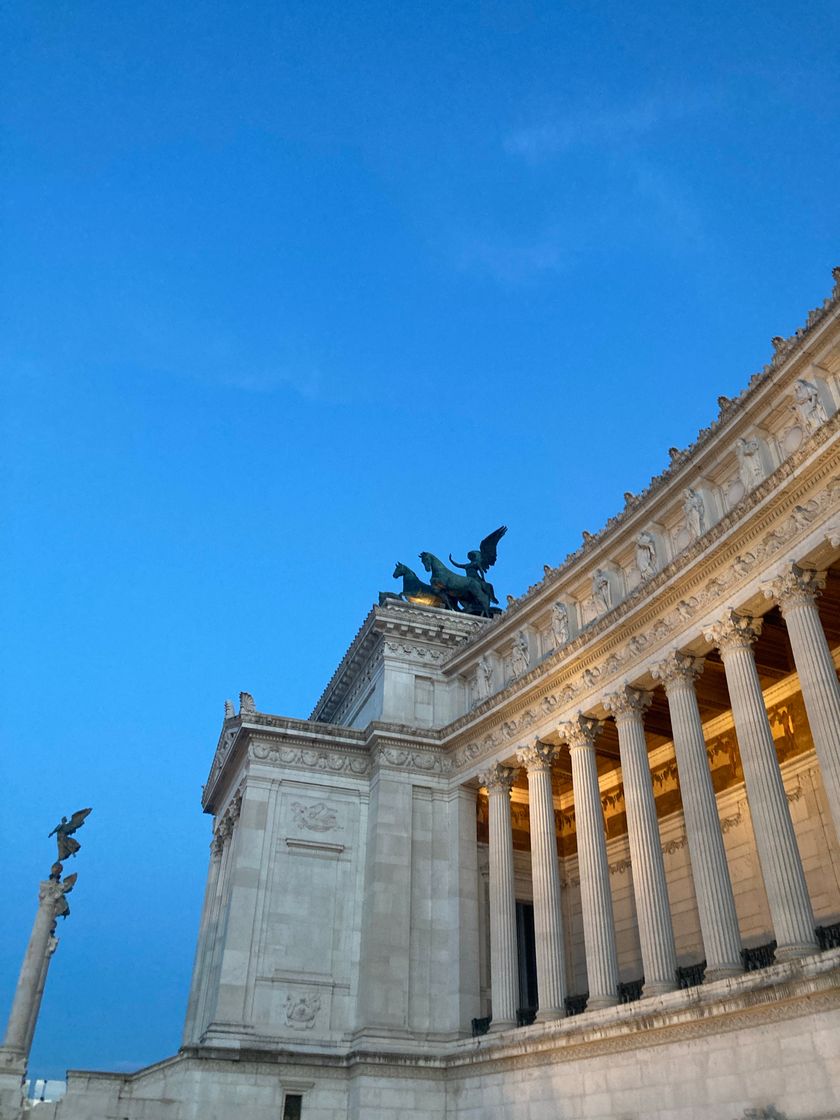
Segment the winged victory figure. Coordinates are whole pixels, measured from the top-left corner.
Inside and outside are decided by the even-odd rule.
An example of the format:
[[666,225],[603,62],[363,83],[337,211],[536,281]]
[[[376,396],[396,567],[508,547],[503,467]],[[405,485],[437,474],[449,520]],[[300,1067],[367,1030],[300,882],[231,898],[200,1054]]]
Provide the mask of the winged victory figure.
[[81,846],[78,841],[72,839],[72,834],[78,830],[84,824],[85,820],[92,810],[90,807],[75,812],[69,820],[64,815],[59,823],[48,836],[56,836],[58,851],[58,861],[62,862],[69,857],[75,855]]
[[491,603],[498,603],[493,587],[486,579],[486,571],[495,564],[497,557],[497,544],[507,531],[507,526],[502,525],[482,540],[478,550],[467,551],[468,563],[460,563],[455,561],[450,552],[449,559],[452,564],[465,571],[468,577],[478,581],[487,595]]

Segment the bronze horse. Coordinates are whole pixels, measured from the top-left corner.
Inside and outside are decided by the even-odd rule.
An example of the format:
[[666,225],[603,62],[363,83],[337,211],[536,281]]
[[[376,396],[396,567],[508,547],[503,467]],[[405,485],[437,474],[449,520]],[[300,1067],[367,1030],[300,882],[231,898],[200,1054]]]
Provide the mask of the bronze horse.
[[396,579],[403,577],[402,593],[379,592],[379,606],[383,605],[389,600],[405,601],[428,606],[441,607],[451,607],[449,599],[442,594],[433,589],[431,585],[424,582],[412,570],[399,561],[395,567],[392,578]]

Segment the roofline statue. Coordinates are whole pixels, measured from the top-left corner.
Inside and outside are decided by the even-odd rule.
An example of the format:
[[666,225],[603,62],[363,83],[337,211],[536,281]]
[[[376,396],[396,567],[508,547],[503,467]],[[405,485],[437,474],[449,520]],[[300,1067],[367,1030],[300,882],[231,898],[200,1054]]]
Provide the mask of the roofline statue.
[[478,549],[468,551],[466,563],[458,562],[449,554],[449,561],[465,574],[452,571],[436,555],[424,550],[419,555],[425,569],[431,576],[429,583],[421,581],[412,570],[399,562],[396,566],[392,577],[403,579],[403,589],[400,594],[381,592],[378,603],[382,605],[390,599],[401,599],[408,602],[452,610],[483,617],[501,614],[493,586],[486,578],[486,572],[496,563],[498,542],[507,530],[507,526],[501,526],[481,541]]

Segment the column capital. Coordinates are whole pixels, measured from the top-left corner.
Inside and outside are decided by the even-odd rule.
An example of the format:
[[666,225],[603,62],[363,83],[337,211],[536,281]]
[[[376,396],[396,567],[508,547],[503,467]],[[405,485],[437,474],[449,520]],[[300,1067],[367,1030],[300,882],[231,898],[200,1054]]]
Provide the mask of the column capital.
[[707,640],[714,643],[722,655],[736,649],[750,649],[761,633],[763,619],[740,614],[731,609],[718,621],[705,628],[704,633]]
[[629,720],[641,721],[652,700],[652,696],[650,692],[630,686],[624,686],[615,692],[604,697],[603,703],[607,710],[613,715],[617,722]]
[[695,680],[701,675],[704,665],[704,659],[674,649],[660,662],[651,668],[652,677],[662,682],[667,695],[673,688],[686,687],[692,687]]
[[518,761],[526,768],[528,772],[551,771],[553,761],[556,754],[556,747],[543,743],[536,737],[532,743],[517,750],[516,755]]
[[65,888],[64,884],[58,881],[50,879],[39,883],[39,902],[58,903],[67,890],[72,888]]
[[797,564],[791,563],[774,579],[770,581],[764,589],[765,598],[776,600],[784,617],[789,608],[804,605],[812,605],[824,589],[826,584],[826,572],[800,568]]
[[601,727],[601,721],[578,713],[573,719],[560,725],[558,729],[559,733],[567,744],[570,750],[581,749],[594,749],[594,744]]
[[515,768],[505,766],[499,763],[494,763],[479,775],[479,782],[487,788],[489,793],[510,793],[517,772]]

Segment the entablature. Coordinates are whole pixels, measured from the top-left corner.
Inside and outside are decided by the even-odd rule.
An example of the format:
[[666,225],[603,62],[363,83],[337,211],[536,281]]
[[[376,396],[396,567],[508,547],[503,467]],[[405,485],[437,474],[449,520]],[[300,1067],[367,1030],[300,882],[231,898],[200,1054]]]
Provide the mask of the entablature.
[[511,654],[520,634],[526,634],[532,655],[528,669],[562,648],[572,651],[580,634],[597,632],[628,601],[656,590],[677,566],[690,565],[719,538],[721,524],[729,532],[795,470],[811,455],[812,449],[836,433],[836,418],[840,402],[840,271],[836,269],[833,297],[809,316],[808,326],[783,344],[777,339],[774,360],[754,378],[738,399],[721,398],[719,417],[685,453],[672,449],[672,464],[639,496],[628,495],[625,509],[597,534],[584,533],[584,545],[555,570],[546,565],[544,578],[445,662],[444,672],[465,680],[472,707],[483,706],[489,691],[499,693],[519,677],[528,678],[523,657],[514,665]]
[[771,606],[762,593],[765,583],[787,559],[804,560],[840,548],[837,525],[840,514],[840,462],[837,451],[840,414],[835,414],[800,451],[786,459],[771,476],[694,546],[563,647],[550,654],[527,673],[444,729],[456,772],[471,772],[503,749],[512,749],[525,733],[533,735],[578,711],[596,711],[604,693],[624,682],[649,680],[651,667],[669,648],[708,649],[703,627],[733,606],[763,615]]

